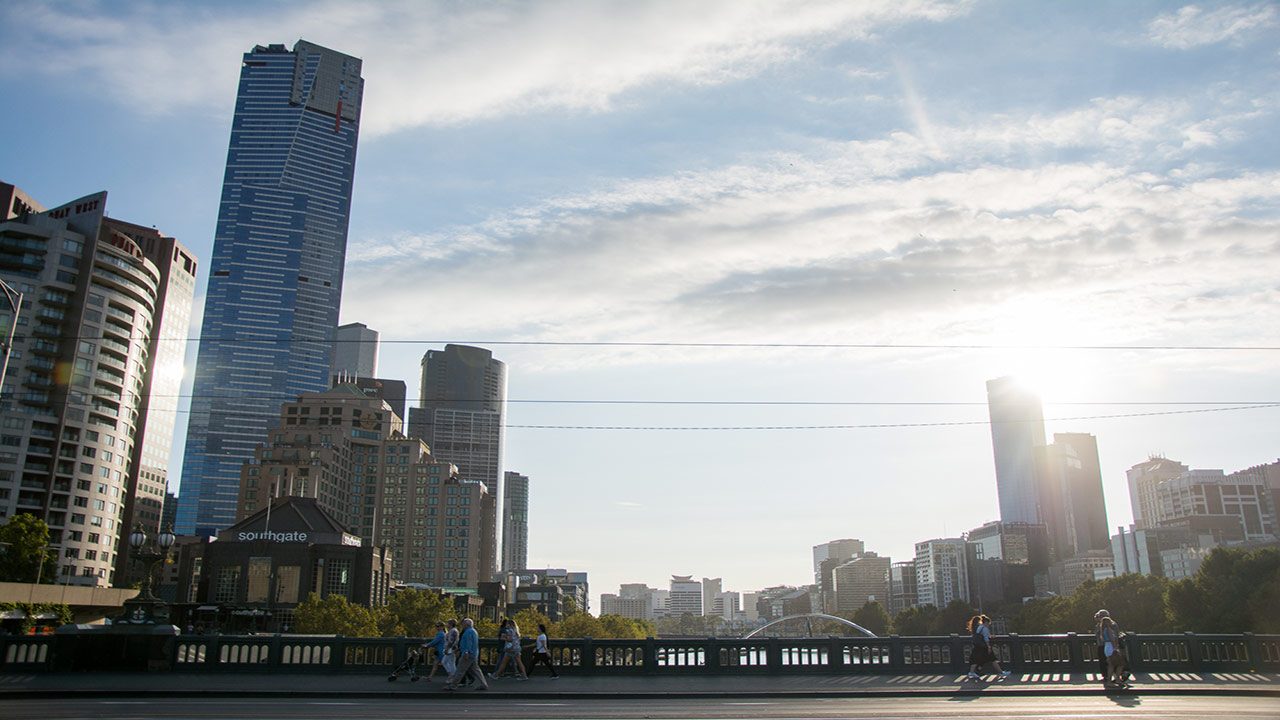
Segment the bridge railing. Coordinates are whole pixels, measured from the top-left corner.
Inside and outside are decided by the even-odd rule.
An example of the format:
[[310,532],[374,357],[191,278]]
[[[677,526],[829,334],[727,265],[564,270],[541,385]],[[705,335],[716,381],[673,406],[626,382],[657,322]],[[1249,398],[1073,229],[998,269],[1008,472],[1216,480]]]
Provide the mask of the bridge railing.
[[[965,672],[972,643],[968,636],[854,638],[557,639],[548,643],[557,672],[569,674],[860,674],[879,675]],[[399,665],[422,639],[287,635],[178,635],[163,639],[161,664],[180,672],[325,672],[340,671],[386,673]],[[1125,643],[1132,669],[1143,672],[1207,672],[1248,670],[1280,673],[1280,635],[1182,633],[1178,634],[1128,634]],[[1023,673],[1096,672],[1097,661],[1094,635],[998,635],[994,648],[1004,667]],[[102,652],[90,644],[63,643],[53,636],[0,636],[0,671],[38,672],[63,667],[86,667],[86,662],[58,662],[59,653]],[[497,640],[482,638],[480,661],[487,670],[497,663],[500,648]],[[525,648],[526,663],[532,648]]]

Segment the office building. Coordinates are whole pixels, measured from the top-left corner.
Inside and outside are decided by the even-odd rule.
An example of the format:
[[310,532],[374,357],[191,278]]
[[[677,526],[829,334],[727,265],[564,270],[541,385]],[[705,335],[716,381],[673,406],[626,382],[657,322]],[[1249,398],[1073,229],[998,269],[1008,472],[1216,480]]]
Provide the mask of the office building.
[[918,582],[914,560],[892,563],[890,567],[890,579],[889,602],[886,609],[892,617],[905,610],[918,605]]
[[692,576],[677,576],[673,575],[670,584],[668,603],[668,614],[675,617],[679,617],[686,613],[696,616],[703,616],[703,598],[701,582],[692,579]]
[[184,606],[176,620],[226,632],[261,630],[289,632],[297,605],[314,592],[322,598],[337,596],[367,607],[386,605],[391,583],[393,561],[386,548],[370,545],[348,532],[312,498],[283,497],[255,514],[236,523],[219,534],[215,543],[206,539],[181,546],[178,553],[178,595]]
[[991,521],[965,534],[965,539],[971,544],[976,546],[976,556],[982,559],[999,559],[1011,564],[1022,564],[1029,565],[1037,571],[1043,571],[1050,563],[1049,541],[1047,528],[1042,524],[1010,523]]
[[646,598],[626,598],[616,594],[606,593],[601,595],[601,615],[617,615],[633,619],[643,620],[651,617],[650,601]]
[[881,557],[873,553],[865,553],[840,565],[832,571],[836,615],[849,618],[869,602],[877,602],[888,611],[890,600],[890,576],[891,560],[887,557]]
[[1045,445],[1043,410],[1039,397],[1015,378],[1004,377],[988,381],[987,388],[1000,515],[1003,522],[1041,523],[1036,472],[1036,449]]
[[863,553],[866,549],[862,540],[847,538],[830,541],[812,547],[813,558],[814,582],[819,585],[823,585],[822,568],[822,562],[829,560],[835,560],[839,563],[846,561]]
[[[519,573],[519,587],[523,589],[528,587],[541,588],[553,587],[557,589],[556,593],[561,599],[559,608],[555,611],[566,615],[578,612],[591,612],[589,598],[590,594],[588,572],[570,571],[563,568],[544,568],[542,569],[527,569]],[[547,611],[548,616],[557,621],[561,619]],[[510,610],[514,613],[518,608]]]
[[393,577],[400,582],[452,588],[474,588],[494,576],[492,528],[496,505],[483,484],[460,479],[453,464],[436,459],[419,439],[404,437],[398,417],[384,401],[368,396],[352,385],[342,385],[321,393],[308,393],[282,406],[279,423],[242,469],[238,516],[249,517],[265,508],[270,499],[288,495],[315,498],[322,509],[366,543],[390,549],[393,561]]
[[357,377],[349,375],[334,375],[332,386],[345,385],[350,385],[359,389],[368,396],[377,398],[386,402],[401,421],[402,425],[407,426],[407,384],[402,380],[368,377]]
[[1159,511],[1155,488],[1162,482],[1179,476],[1189,471],[1189,467],[1179,462],[1153,455],[1148,460],[1133,466],[1126,471],[1129,492],[1135,527],[1141,529],[1155,526],[1158,521]]
[[1037,449],[1040,513],[1049,534],[1051,556],[1056,560],[1061,561],[1085,552],[1108,550],[1110,546],[1106,513],[1096,439],[1092,435],[1077,433],[1056,433],[1052,444]]
[[739,615],[741,611],[741,594],[736,591],[723,591],[717,593],[712,602],[712,610],[710,616],[718,617],[728,621],[734,621]]
[[1062,596],[1068,596],[1074,593],[1084,582],[1098,580],[1116,576],[1112,552],[1108,550],[1090,550],[1051,565],[1048,572],[1050,591]]
[[360,60],[301,40],[290,50],[281,45],[258,46],[243,56],[206,295],[183,468],[177,531],[181,534],[213,534],[234,522],[240,471],[279,414],[280,405],[308,392],[321,392],[330,387],[333,341],[339,313],[363,86]]
[[528,552],[529,500],[529,477],[508,470],[504,475],[503,521],[502,570],[506,572],[521,571],[527,567]]
[[[484,482],[502,507],[502,464],[507,380],[505,364],[493,358],[491,351],[481,348],[449,344],[442,350],[429,350],[421,361],[420,406],[410,410],[409,428],[411,436],[423,438],[436,456],[457,465],[461,479]],[[496,527],[495,535],[502,530]]]
[[330,375],[361,378],[366,377],[371,378],[377,375],[379,349],[379,333],[360,323],[351,323],[336,327]]
[[966,541],[962,538],[942,538],[915,543],[918,604],[943,608],[954,600],[969,601],[969,584]]
[[701,583],[702,591],[702,602],[703,614],[707,616],[718,615],[714,610],[714,600],[722,591],[722,578],[704,578]]
[[106,217],[107,192],[99,192],[48,210],[15,186],[0,183],[0,278],[23,295],[16,321],[11,307],[0,308],[0,328],[15,330],[0,402],[0,523],[19,512],[34,515],[49,524],[51,552],[57,552],[60,582],[102,586],[117,581],[119,539],[128,533],[130,517],[153,528],[159,524],[165,490],[163,471],[175,419],[176,391],[172,379],[181,375],[183,343],[164,342],[184,334],[197,262],[181,244],[150,229]]

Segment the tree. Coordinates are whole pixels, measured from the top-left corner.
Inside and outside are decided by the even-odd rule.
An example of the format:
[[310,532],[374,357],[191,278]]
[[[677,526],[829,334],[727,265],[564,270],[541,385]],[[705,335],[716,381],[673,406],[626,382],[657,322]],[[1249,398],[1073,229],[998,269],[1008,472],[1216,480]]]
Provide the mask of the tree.
[[601,638],[606,637],[603,624],[596,618],[588,613],[580,612],[565,618],[558,624],[557,629],[561,637],[568,638]]
[[48,551],[50,535],[48,527],[44,521],[25,512],[10,518],[8,522],[0,526],[0,581],[30,583],[36,582],[38,577],[42,583],[56,583],[56,559]]
[[614,614],[600,615],[599,620],[601,624],[603,633],[602,637],[622,639],[641,639],[652,636],[654,632],[652,622],[634,619]]
[[392,594],[385,609],[385,620],[382,629],[382,636],[433,637],[436,631],[435,624],[446,620],[454,615],[453,603],[437,593],[412,589],[404,589]]
[[551,621],[549,617],[533,608],[529,607],[519,611],[512,616],[512,620],[516,623],[523,635],[536,637],[537,632],[537,628],[539,624],[545,625],[549,631],[555,627],[555,624]]
[[894,633],[905,636],[924,636],[932,634],[939,611],[933,604],[907,608],[899,612],[893,619]]
[[886,610],[878,602],[872,601],[863,605],[863,607],[854,612],[849,619],[856,624],[878,636],[886,636],[890,633],[891,620]]
[[322,600],[316,593],[312,593],[295,608],[294,630],[301,634],[331,634],[349,637],[377,637],[381,635],[380,619],[382,608],[375,611],[361,605],[349,602],[345,597],[338,595],[330,595]]
[[931,629],[931,634],[937,635],[962,634],[968,634],[967,625],[972,616],[979,613],[968,602],[961,600],[954,600],[940,610]]
[[1179,631],[1236,633],[1248,631],[1262,633],[1277,632],[1280,627],[1276,605],[1280,600],[1280,549],[1268,548],[1252,550],[1217,548],[1207,555],[1195,577],[1176,584],[1169,589],[1168,600],[1174,629]]

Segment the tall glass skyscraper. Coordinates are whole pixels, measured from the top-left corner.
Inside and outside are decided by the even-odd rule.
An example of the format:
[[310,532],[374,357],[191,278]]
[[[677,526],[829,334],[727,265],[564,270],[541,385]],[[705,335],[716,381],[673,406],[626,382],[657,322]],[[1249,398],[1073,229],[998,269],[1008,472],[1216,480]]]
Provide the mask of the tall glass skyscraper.
[[1043,409],[1040,399],[1035,393],[1011,376],[987,381],[987,389],[999,506],[1001,522],[1010,523],[1026,523],[1033,524],[1041,522],[1037,476],[1036,452],[1045,445]]
[[290,51],[283,45],[258,46],[244,56],[217,224],[192,400],[176,528],[179,533],[210,534],[234,523],[241,467],[278,418],[280,404],[329,387],[331,355],[339,311],[363,85],[360,60],[301,40]]

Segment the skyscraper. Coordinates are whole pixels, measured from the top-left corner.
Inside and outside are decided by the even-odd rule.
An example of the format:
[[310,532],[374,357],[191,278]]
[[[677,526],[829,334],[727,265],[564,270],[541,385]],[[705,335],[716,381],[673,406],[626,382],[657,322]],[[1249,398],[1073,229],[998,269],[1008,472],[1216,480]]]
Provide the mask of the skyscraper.
[[1161,482],[1177,477],[1189,471],[1189,467],[1182,463],[1153,455],[1146,461],[1133,466],[1126,472],[1135,527],[1140,528],[1155,528],[1159,512],[1156,488]]
[[240,469],[277,417],[280,404],[306,392],[325,391],[330,385],[331,356],[341,293],[363,86],[358,59],[300,40],[291,51],[280,45],[258,46],[244,55],[217,224],[188,431],[177,524],[178,532],[209,534],[234,522]]
[[506,393],[506,365],[493,358],[491,351],[482,348],[449,344],[442,350],[429,350],[421,361],[420,407],[410,409],[409,434],[425,441],[436,458],[456,464],[461,479],[484,482],[499,506],[503,508],[502,465]]
[[502,562],[501,567],[503,571],[515,571],[527,569],[528,546],[529,478],[519,473],[509,471],[504,473],[504,495],[502,509],[503,521]]
[[379,344],[379,333],[360,323],[350,323],[337,327],[335,335],[332,366],[332,375],[353,375],[359,378],[371,378],[377,375]]
[[[111,584],[130,514],[153,529],[160,523],[164,476],[148,474],[165,465],[175,417],[176,391],[167,381],[180,376],[185,342],[161,342],[183,338],[197,263],[180,243],[153,230],[106,217],[106,191],[47,210],[13,186],[0,183],[0,199],[9,198],[0,211],[0,278],[23,293],[22,309],[17,318],[12,354],[0,402],[0,522],[20,512],[37,516],[50,526],[50,550],[58,554],[61,582],[95,585]],[[14,320],[11,310],[0,310],[0,327],[8,328]],[[154,503],[133,503],[137,491]]]
[[988,400],[1001,522],[1040,523],[1036,474],[1036,449],[1045,445],[1043,409],[1039,397],[1011,376],[987,381]]
[[1096,439],[1093,435],[1078,433],[1054,433],[1054,443],[1037,449],[1040,511],[1047,530],[1054,561],[1062,561],[1090,551],[1102,551],[1110,548],[1108,528]]

